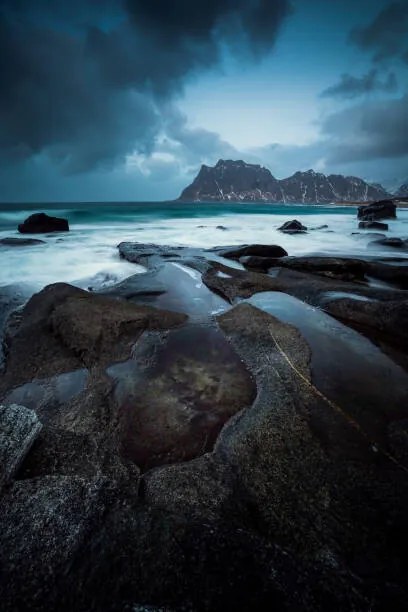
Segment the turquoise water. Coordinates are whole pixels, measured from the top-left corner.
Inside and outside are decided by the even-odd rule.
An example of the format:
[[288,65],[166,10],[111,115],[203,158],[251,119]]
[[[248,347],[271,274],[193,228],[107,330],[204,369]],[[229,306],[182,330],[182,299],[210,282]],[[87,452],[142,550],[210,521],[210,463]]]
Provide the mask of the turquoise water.
[[[118,257],[117,244],[125,240],[148,243],[205,247],[251,243],[280,244],[290,255],[321,254],[360,256],[371,254],[392,255],[396,252],[368,245],[373,233],[365,231],[359,233],[355,207],[293,205],[254,203],[199,203],[189,204],[176,202],[144,203],[58,203],[16,205],[0,204],[0,239],[9,236],[18,237],[17,225],[32,213],[43,211],[50,215],[67,218],[70,225],[70,232],[39,236],[46,244],[27,247],[1,247],[0,286],[16,283],[28,283],[36,289],[53,282],[70,282],[84,287],[115,282],[143,269],[122,260]],[[408,210],[398,210],[398,220],[389,221],[389,236],[408,237]],[[310,229],[307,233],[293,236],[282,234],[278,228],[286,221],[296,218]],[[327,228],[317,229],[326,224]]]
[[93,224],[118,223],[150,223],[155,220],[170,219],[189,219],[244,215],[311,215],[321,214],[328,215],[336,215],[340,213],[355,216],[355,207],[290,205],[259,203],[194,203],[190,204],[175,202],[127,202],[110,203],[95,203],[38,203],[17,205],[13,204],[0,204],[0,230],[11,229],[35,212],[43,211],[52,216],[63,216],[68,218],[71,224],[78,224],[89,223]]

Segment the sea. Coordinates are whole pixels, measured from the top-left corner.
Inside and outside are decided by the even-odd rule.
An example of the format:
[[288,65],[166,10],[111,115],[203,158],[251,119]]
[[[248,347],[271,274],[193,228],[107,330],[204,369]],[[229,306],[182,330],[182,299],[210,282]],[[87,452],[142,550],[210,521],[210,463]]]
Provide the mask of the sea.
[[[395,256],[408,258],[408,253],[378,245],[370,245],[378,232],[358,230],[357,207],[332,205],[325,206],[296,204],[292,205],[260,203],[216,203],[144,202],[93,203],[0,204],[0,238],[23,236],[17,232],[17,225],[35,211],[69,219],[70,232],[32,236],[44,240],[46,244],[25,247],[1,246],[0,287],[23,283],[34,291],[54,282],[68,282],[83,288],[104,286],[115,283],[132,274],[144,271],[143,267],[126,262],[119,257],[117,246],[122,241],[211,248],[215,246],[258,243],[282,245],[290,255],[329,255],[361,257],[374,256],[386,257]],[[397,220],[387,220],[389,231],[384,233],[390,237],[408,237],[408,209],[397,209]],[[283,223],[292,219],[298,219],[309,229],[306,234],[286,235],[277,230]]]

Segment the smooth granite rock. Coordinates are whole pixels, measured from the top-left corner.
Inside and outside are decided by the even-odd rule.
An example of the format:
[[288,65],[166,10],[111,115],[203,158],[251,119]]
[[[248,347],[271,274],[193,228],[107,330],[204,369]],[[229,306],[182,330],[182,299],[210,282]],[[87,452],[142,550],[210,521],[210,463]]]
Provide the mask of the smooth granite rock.
[[41,431],[42,426],[35,412],[24,407],[13,404],[8,406],[0,405],[0,489],[11,481]]

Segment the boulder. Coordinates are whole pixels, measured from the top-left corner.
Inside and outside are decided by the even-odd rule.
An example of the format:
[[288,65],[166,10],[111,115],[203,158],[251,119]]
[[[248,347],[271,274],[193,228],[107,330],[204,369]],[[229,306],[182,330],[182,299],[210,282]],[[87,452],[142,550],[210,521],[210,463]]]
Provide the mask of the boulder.
[[18,231],[21,233],[45,233],[63,231],[69,231],[69,225],[67,220],[62,218],[52,217],[44,213],[35,213],[27,218],[23,223],[18,225]]
[[379,222],[377,221],[361,221],[359,224],[359,229],[374,229],[378,230],[387,231],[389,228],[388,224]]
[[253,245],[245,245],[237,247],[225,247],[217,250],[218,255],[231,259],[238,260],[242,257],[252,256],[266,258],[277,258],[287,256],[288,254],[285,249],[277,245],[251,244]]
[[281,231],[285,233],[292,234],[300,233],[304,233],[307,231],[307,227],[302,225],[301,221],[295,220],[291,220],[293,221],[288,221],[284,223],[281,227],[277,228]]
[[408,240],[399,238],[398,237],[388,238],[384,237],[384,238],[374,240],[370,242],[368,246],[376,246],[380,245],[404,250],[408,250]]
[[396,218],[396,206],[392,200],[379,200],[381,201],[374,202],[369,205],[359,206],[358,211],[357,218],[362,220],[369,221],[377,220],[381,219]]
[[11,481],[41,430],[42,426],[35,412],[24,407],[13,404],[8,406],[0,405],[0,489]]
[[37,239],[23,238],[5,237],[7,238],[0,239],[0,246],[14,246],[12,247],[29,246],[43,244],[45,244],[45,241]]

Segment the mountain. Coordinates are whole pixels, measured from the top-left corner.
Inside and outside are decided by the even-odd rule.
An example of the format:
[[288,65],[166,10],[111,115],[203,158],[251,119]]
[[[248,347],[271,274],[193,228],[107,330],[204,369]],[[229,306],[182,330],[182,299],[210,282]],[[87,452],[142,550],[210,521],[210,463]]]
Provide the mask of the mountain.
[[408,197],[408,179],[406,182],[401,185],[395,193],[395,196],[406,197]]
[[367,183],[360,178],[333,174],[328,176],[309,170],[305,172],[298,171],[290,177],[280,180],[276,179],[269,170],[259,165],[247,163],[241,160],[236,161],[220,159],[214,167],[203,165],[193,182],[183,190],[179,200],[193,202],[209,201],[278,202],[325,203],[336,201],[353,202],[364,202],[386,198],[390,196],[381,185]]

